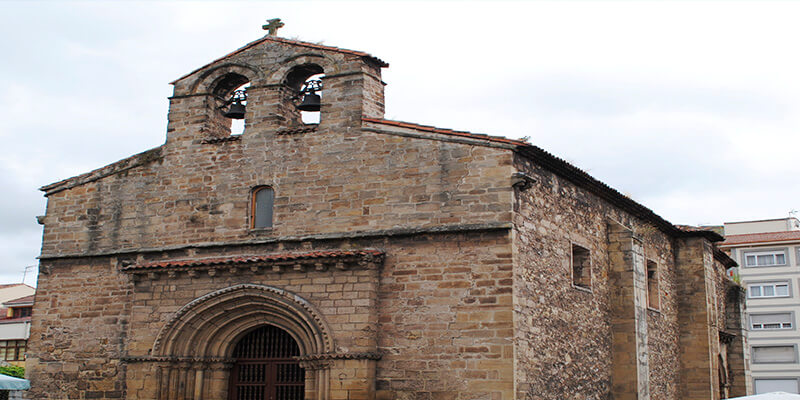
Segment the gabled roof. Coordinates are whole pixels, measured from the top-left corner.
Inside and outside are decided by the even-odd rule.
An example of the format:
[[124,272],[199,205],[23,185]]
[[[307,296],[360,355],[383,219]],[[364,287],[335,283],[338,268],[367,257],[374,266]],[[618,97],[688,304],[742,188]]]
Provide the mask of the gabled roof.
[[503,137],[472,133],[464,131],[458,131],[405,122],[363,117],[362,120],[366,122],[410,129],[421,132],[455,136],[515,146],[514,150],[519,154],[528,158],[545,168],[569,180],[578,186],[592,193],[638,218],[651,223],[664,231],[677,237],[698,236],[703,237],[713,242],[718,242],[724,240],[722,236],[710,230],[686,226],[676,226],[656,214],[648,208],[638,203],[566,161],[550,153],[539,147],[523,141],[510,139]]
[[129,170],[136,167],[148,164],[152,162],[160,160],[162,156],[161,152],[163,145],[140,153],[139,153],[83,174],[72,177],[40,187],[39,190],[45,192],[45,196],[64,190],[101,179],[105,177]]
[[170,83],[174,84],[183,79],[197,72],[206,68],[211,65],[240,53],[262,43],[267,42],[281,43],[290,45],[334,52],[361,57],[366,61],[370,62],[382,68],[388,67],[389,64],[378,58],[364,52],[345,49],[313,43],[287,39],[274,36],[267,35],[259,39],[249,43],[238,49],[228,54],[202,66],[183,76]]
[[536,146],[528,144],[517,148],[518,153],[527,157],[540,165],[569,180],[575,184],[605,200],[617,207],[640,219],[648,222],[668,233],[678,237],[691,237],[696,236],[703,237],[712,242],[718,242],[723,240],[722,236],[710,230],[676,226],[661,217],[648,208],[642,205],[593,177],[584,171],[544,150]]
[[737,267],[739,264],[726,253],[716,246],[713,246],[713,254],[714,258],[726,267],[726,268]]
[[412,123],[408,122],[373,118],[362,117],[362,121],[366,122],[390,126],[411,129],[422,132],[448,135],[480,140],[512,145],[528,145],[523,141],[510,139],[500,136],[493,136],[484,134],[480,134],[464,131],[459,131]]
[[769,243],[776,242],[787,242],[800,241],[800,231],[782,231],[780,232],[772,232],[748,234],[730,235],[725,235],[725,241],[718,244],[721,246],[729,246],[747,244]]

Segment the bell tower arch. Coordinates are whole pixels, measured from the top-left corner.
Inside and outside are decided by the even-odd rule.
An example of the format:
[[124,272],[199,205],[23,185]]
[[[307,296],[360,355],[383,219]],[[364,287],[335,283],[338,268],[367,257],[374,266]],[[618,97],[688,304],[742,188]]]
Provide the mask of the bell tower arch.
[[309,77],[324,73],[320,87],[312,88],[316,95],[323,91],[319,105],[319,129],[350,130],[361,125],[361,117],[384,118],[384,93],[380,69],[389,65],[366,53],[267,35],[229,54],[174,81],[174,94],[170,99],[170,107],[167,143],[214,141],[229,134],[228,121],[222,114],[220,102],[229,101],[231,91],[248,82],[244,136],[270,136],[280,130],[300,128],[304,125],[298,106],[308,93],[300,92]]
[[[262,80],[259,69],[250,65],[239,63],[226,63],[202,72],[183,95],[177,93],[170,98],[170,110],[168,118],[167,142],[183,141],[188,140],[222,138],[230,135],[232,121],[231,117],[226,117],[225,112],[229,110],[231,105],[231,98],[236,90],[247,84],[253,85]],[[245,112],[243,118],[247,125],[251,120],[251,115]]]

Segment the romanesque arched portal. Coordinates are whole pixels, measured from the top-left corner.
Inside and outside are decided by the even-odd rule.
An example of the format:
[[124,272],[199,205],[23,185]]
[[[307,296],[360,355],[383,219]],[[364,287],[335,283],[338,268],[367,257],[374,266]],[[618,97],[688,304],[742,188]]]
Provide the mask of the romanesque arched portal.
[[[319,312],[306,300],[297,295],[275,287],[265,285],[241,284],[216,291],[196,299],[182,307],[160,332],[153,346],[152,355],[165,361],[158,378],[160,400],[192,398],[197,399],[226,399],[230,392],[231,372],[236,360],[237,346],[260,329],[267,327],[276,328],[296,345],[296,354],[289,357],[297,359],[332,352],[334,348],[330,331]],[[326,364],[304,362],[299,364],[304,373],[305,399],[327,399],[329,375]]]

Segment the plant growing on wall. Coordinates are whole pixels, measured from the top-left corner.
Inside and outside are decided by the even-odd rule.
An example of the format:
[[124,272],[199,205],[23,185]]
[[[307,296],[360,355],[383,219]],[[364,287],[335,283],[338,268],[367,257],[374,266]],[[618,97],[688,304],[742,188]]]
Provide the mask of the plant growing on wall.
[[25,368],[17,366],[0,366],[0,374],[2,374],[14,377],[20,378],[24,378],[25,372]]

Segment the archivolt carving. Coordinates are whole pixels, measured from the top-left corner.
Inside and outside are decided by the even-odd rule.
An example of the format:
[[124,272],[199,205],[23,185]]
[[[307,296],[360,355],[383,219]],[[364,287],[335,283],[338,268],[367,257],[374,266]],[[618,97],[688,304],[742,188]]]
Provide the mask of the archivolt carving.
[[229,357],[233,347],[241,337],[253,328],[267,324],[275,325],[287,331],[298,343],[302,355],[333,352],[334,346],[329,328],[321,315],[312,304],[296,294],[269,285],[241,284],[210,293],[196,299],[182,307],[161,330],[153,346],[152,356],[192,357]]

